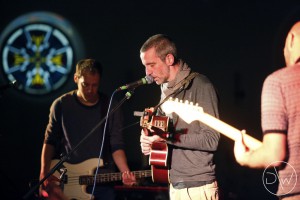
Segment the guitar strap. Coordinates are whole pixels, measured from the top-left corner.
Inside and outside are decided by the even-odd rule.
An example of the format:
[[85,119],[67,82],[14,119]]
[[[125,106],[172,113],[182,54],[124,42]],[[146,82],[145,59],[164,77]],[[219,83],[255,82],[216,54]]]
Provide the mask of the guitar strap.
[[165,97],[159,104],[154,107],[154,112],[152,113],[157,113],[155,112],[159,109],[160,112],[163,113],[164,113],[160,107],[161,105],[171,97],[173,97],[177,95],[182,91],[187,88],[192,80],[198,75],[200,74],[197,72],[193,72],[191,73],[185,78],[178,83],[180,86],[173,92]]
[[[163,115],[165,115],[165,114],[160,107],[163,103],[167,101],[170,97],[174,97],[187,88],[190,84],[190,82],[200,73],[194,72],[192,72],[186,77],[182,80],[176,85],[177,89],[173,92],[165,97],[159,104],[155,106],[153,111],[151,116],[150,114],[148,118],[152,118],[153,115],[157,114],[157,111]],[[176,140],[175,139],[174,135],[175,131],[174,128],[173,123],[169,123],[168,132],[168,136],[166,139],[170,141]],[[173,121],[173,119],[169,119],[172,121]]]

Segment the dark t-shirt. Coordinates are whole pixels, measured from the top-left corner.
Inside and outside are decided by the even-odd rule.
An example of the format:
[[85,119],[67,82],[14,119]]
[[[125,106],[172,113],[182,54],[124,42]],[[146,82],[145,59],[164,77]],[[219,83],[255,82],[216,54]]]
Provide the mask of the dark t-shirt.
[[[101,93],[98,103],[96,105],[90,106],[83,105],[78,99],[76,94],[76,90],[74,90],[61,96],[54,101],[50,109],[49,122],[46,130],[44,143],[51,144],[55,146],[58,154],[70,152],[78,143],[82,142],[75,152],[72,154],[67,162],[72,164],[82,162],[91,158],[98,158],[102,144],[105,122],[104,118],[106,117],[109,101],[108,97]],[[125,148],[121,130],[123,119],[120,109],[118,109],[113,114],[109,116],[106,128],[105,139],[102,157],[105,163],[111,163],[112,161],[111,153],[116,150]],[[115,102],[110,106],[114,109]],[[88,134],[89,136],[83,141],[83,140]]]

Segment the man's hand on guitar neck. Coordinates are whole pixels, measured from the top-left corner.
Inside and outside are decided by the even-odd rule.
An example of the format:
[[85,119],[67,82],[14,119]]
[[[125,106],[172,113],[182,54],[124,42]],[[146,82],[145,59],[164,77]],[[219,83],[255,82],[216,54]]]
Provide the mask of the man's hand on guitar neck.
[[132,186],[137,184],[136,178],[134,174],[133,173],[133,172],[126,171],[122,173],[122,181],[124,185],[128,186]]
[[141,144],[141,150],[144,155],[149,155],[151,151],[151,146],[153,142],[162,142],[166,141],[166,140],[157,135],[149,136],[150,135],[148,131],[148,129],[144,128],[143,128],[141,132],[140,140]]
[[246,163],[246,159],[247,161],[248,156],[251,152],[250,148],[247,146],[246,145],[244,141],[244,134],[246,134],[245,130],[242,130],[240,136],[240,137],[235,140],[234,149],[234,153],[236,160],[240,165],[244,166]]

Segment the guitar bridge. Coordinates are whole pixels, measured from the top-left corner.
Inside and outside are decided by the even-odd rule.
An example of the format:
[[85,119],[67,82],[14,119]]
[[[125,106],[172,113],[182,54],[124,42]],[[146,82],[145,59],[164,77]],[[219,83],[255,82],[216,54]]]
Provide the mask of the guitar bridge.
[[68,175],[66,174],[67,172],[67,168],[61,168],[60,171],[60,177],[59,178],[61,183],[66,184],[68,183]]

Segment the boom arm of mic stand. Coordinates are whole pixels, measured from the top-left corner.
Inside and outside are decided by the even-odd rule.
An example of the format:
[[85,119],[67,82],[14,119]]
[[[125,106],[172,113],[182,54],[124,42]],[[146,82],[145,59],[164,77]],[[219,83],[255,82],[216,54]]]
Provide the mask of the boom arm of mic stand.
[[54,166],[44,178],[39,181],[39,183],[32,187],[23,197],[23,199],[28,199],[33,192],[50,176],[68,159],[69,159],[72,153],[77,150],[82,143],[94,132],[94,130],[98,128],[106,119],[107,118],[117,110],[125,101],[131,97],[134,92],[134,89],[127,91],[125,95],[125,96],[108,115],[103,118],[85,137],[72,149],[66,155],[62,157],[58,163]]
[[39,181],[39,183],[34,186],[29,190],[27,194],[23,196],[23,199],[28,199],[33,192],[37,189],[38,189],[39,186],[44,183],[44,181],[56,171],[68,158],[67,156],[63,156],[61,160],[48,172],[44,178]]

